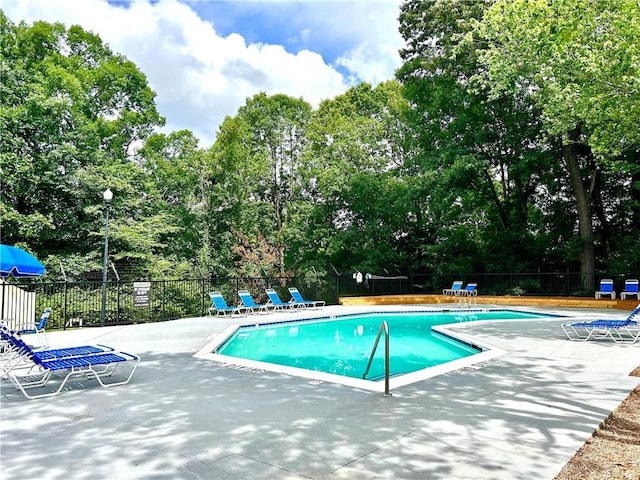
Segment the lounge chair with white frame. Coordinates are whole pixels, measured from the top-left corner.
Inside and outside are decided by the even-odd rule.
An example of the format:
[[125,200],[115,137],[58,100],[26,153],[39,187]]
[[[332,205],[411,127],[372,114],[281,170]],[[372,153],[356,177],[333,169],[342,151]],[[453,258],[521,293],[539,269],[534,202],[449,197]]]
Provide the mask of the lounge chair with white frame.
[[13,327],[19,336],[33,334],[37,340],[39,348],[46,348],[48,345],[48,340],[46,334],[46,326],[49,320],[51,312],[51,308],[47,307],[44,310],[40,318],[37,322],[22,323],[18,324]]
[[460,290],[459,295],[464,296],[477,296],[478,291],[477,290],[477,283],[468,283],[465,288]]
[[294,303],[306,308],[306,307],[315,308],[320,308],[324,307],[326,302],[322,300],[305,300],[299,291],[296,287],[290,287],[288,289],[292,297],[290,302]]
[[561,326],[567,337],[571,340],[588,341],[588,340],[609,339],[619,343],[634,343],[640,340],[640,303],[629,315],[626,319],[600,319],[588,321],[563,323]]
[[635,296],[640,301],[639,283],[639,279],[626,279],[625,282],[625,286],[623,290],[620,295],[621,299],[625,299],[629,296]]
[[614,290],[614,283],[612,279],[601,279],[599,290],[595,292],[595,298],[598,299],[602,298],[604,296],[610,296],[612,300],[616,298],[616,293]]
[[282,301],[275,289],[270,288],[265,290],[266,293],[269,298],[269,305],[273,307],[274,310],[292,310],[300,306],[292,302],[286,302]]
[[266,304],[260,304],[256,303],[251,294],[248,290],[239,290],[238,295],[243,305],[246,309],[248,313],[269,313],[270,305]]
[[443,289],[442,292],[443,295],[457,295],[459,294],[461,290],[463,285],[463,281],[454,281],[451,287],[446,289]]
[[214,313],[217,315],[236,315],[241,316],[246,315],[247,309],[243,306],[229,306],[223,296],[221,292],[217,291],[214,292],[210,292],[209,295],[212,303],[208,310],[211,315]]

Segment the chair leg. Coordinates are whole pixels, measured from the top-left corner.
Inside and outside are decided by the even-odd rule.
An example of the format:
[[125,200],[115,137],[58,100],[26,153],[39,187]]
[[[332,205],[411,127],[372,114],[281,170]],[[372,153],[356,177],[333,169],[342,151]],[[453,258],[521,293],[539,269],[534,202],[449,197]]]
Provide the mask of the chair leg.
[[41,348],[46,348],[49,346],[47,337],[46,332],[44,329],[40,330],[36,329],[36,333],[38,336],[38,338]]

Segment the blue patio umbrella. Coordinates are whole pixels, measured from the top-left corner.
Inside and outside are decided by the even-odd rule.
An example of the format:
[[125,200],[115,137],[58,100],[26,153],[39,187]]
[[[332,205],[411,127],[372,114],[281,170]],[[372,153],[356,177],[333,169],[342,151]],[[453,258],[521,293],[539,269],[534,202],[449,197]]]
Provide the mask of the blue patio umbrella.
[[16,247],[0,244],[0,277],[12,276],[17,277],[33,277],[45,275],[45,267],[34,256],[23,250]]

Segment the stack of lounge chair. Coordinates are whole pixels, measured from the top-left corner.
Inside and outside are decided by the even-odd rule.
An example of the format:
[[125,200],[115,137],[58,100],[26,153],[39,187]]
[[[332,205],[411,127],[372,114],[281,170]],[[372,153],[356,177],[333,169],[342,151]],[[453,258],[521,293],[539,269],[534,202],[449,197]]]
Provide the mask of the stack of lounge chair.
[[[129,382],[140,361],[138,356],[123,352],[117,351],[110,347],[99,345],[88,345],[46,350],[35,350],[24,342],[16,333],[0,325],[0,341],[2,341],[2,354],[0,358],[0,373],[5,377],[29,399],[47,397],[59,394],[71,378],[82,377],[97,380],[98,384],[104,387],[122,385]],[[130,370],[122,376],[114,376],[116,370],[123,365],[129,366]]]

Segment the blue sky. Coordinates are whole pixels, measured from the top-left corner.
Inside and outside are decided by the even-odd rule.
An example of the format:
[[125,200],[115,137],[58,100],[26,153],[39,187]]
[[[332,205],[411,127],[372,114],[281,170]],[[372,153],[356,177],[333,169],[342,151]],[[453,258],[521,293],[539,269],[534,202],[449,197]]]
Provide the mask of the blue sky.
[[346,51],[356,46],[361,39],[362,32],[356,28],[350,29],[344,28],[332,29],[330,35],[327,34],[327,26],[333,23],[341,23],[335,17],[349,18],[357,13],[378,8],[382,2],[332,1],[287,1],[264,1],[260,2],[248,1],[197,1],[187,3],[202,17],[212,22],[216,30],[222,35],[241,33],[248,43],[266,43],[283,45],[290,53],[297,53],[302,50],[310,50],[320,53],[328,64],[333,64]]
[[327,37],[314,28],[318,18],[322,18],[325,6],[319,2],[267,2],[197,1],[188,3],[201,17],[212,22],[215,28],[220,34],[225,36],[234,33],[240,33],[248,43],[265,43],[280,44],[285,46],[286,50],[295,53],[304,49],[312,49],[328,55],[324,60],[333,61],[344,51],[344,38]]
[[261,91],[271,94],[282,93],[306,99],[315,107],[323,99],[335,97],[356,83],[363,81],[375,84],[392,78],[400,63],[398,52],[402,45],[397,22],[400,0],[368,0],[354,1],[326,0],[289,1],[277,0],[132,0],[128,1],[88,0],[3,0],[1,8],[13,22],[42,20],[80,26],[99,35],[112,49],[133,61],[147,76],[150,85],[157,93],[156,102],[161,113],[168,120],[164,132],[188,128],[200,138],[202,147],[210,145],[223,118],[234,115],[247,98]]

